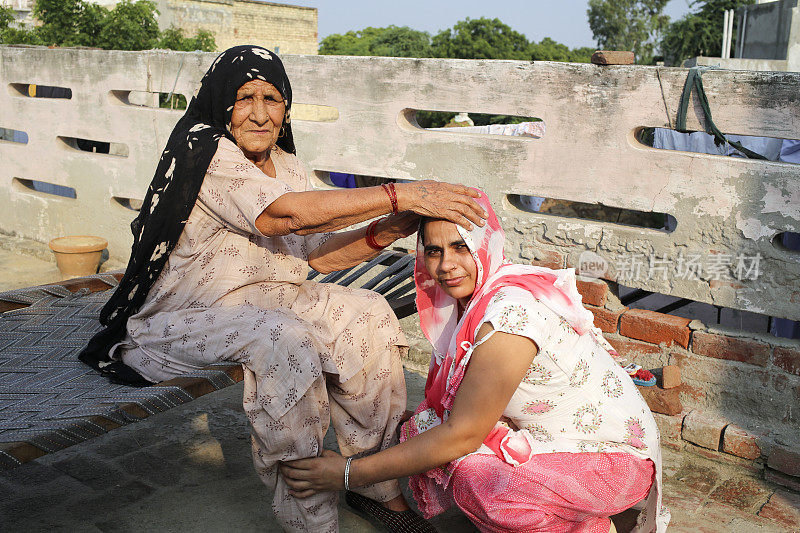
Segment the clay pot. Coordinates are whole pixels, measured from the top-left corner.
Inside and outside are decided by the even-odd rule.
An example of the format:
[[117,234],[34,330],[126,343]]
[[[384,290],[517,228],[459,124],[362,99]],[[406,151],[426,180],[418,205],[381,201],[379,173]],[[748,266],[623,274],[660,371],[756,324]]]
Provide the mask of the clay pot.
[[58,267],[64,279],[90,275],[97,273],[103,251],[107,246],[107,240],[94,236],[67,236],[51,240],[49,245],[55,256]]

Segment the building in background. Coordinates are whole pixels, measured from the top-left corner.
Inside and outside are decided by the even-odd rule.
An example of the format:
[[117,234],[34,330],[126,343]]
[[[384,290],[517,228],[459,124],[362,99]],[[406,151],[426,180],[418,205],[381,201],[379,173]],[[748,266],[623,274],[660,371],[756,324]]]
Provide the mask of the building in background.
[[797,0],[777,0],[757,3],[739,8],[729,15],[720,11],[720,25],[729,20],[728,30],[723,33],[723,58],[699,57],[688,60],[684,66],[706,65],[738,70],[775,71],[787,71],[800,72],[800,7]]
[[259,45],[274,51],[279,54],[317,54],[318,46],[318,14],[316,8],[297,6],[253,0],[156,0],[159,12],[159,26],[163,29],[173,26],[183,29],[186,35],[190,35],[201,29],[212,32],[219,50],[224,50],[232,46],[243,44]]
[[14,9],[16,22],[23,27],[28,27],[34,25],[34,20],[32,14],[34,0],[0,0],[0,6]]
[[[318,13],[316,8],[298,6],[254,0],[155,0],[159,14],[159,27],[163,30],[173,26],[184,30],[185,35],[193,35],[199,30],[209,30],[214,36],[218,50],[224,50],[232,46],[243,44],[259,45],[281,54],[318,54]],[[34,0],[0,0],[0,5],[13,8],[20,25],[31,25],[35,23],[32,14]],[[112,9],[119,0],[86,0]]]

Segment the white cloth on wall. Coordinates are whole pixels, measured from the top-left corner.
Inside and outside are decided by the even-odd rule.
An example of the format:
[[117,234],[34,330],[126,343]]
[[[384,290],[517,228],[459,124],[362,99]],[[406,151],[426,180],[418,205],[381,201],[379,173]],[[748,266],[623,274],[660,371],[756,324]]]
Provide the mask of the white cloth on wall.
[[779,161],[791,163],[800,164],[800,140],[784,139],[781,146],[779,158]]
[[[737,157],[747,157],[729,144],[716,145],[714,136],[704,132],[685,133],[663,128],[655,128],[653,147],[659,149],[675,150]],[[784,140],[776,138],[735,135],[727,135],[728,140],[739,142],[746,148],[762,155],[771,161],[778,161]]]
[[493,124],[481,126],[470,126],[458,127],[455,131],[452,127],[444,128],[429,128],[433,131],[443,131],[463,133],[470,133],[500,135],[517,136],[523,136],[537,138],[543,137],[546,130],[544,121],[537,121],[535,122],[524,122],[516,124]]

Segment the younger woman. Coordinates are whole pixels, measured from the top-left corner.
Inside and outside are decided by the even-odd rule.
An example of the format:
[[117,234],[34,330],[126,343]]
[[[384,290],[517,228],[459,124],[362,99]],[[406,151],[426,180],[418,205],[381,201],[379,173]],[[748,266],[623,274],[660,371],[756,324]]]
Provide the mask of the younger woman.
[[[508,264],[503,254],[504,234],[484,194],[477,201],[490,214],[485,226],[467,231],[443,220],[423,220],[418,241],[415,278],[421,327],[434,347],[424,400],[401,430],[401,444],[367,457],[346,459],[328,450],[319,458],[284,463],[281,470],[294,494],[301,498],[322,491],[356,487],[408,475],[414,496],[425,517],[437,515],[455,503],[482,531],[605,532],[613,528],[608,518],[644,500],[636,531],[665,531],[670,512],[661,505],[661,464],[658,431],[650,411],[628,375],[611,356],[612,349],[594,326],[592,314],[582,307],[572,271]],[[362,499],[348,493],[348,501],[358,506]]]

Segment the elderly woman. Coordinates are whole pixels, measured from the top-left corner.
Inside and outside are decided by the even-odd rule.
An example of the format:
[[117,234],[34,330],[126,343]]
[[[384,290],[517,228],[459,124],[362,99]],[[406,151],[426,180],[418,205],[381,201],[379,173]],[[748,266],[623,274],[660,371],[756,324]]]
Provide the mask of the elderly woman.
[[[468,232],[447,221],[424,219],[418,240],[415,278],[421,328],[434,347],[423,403],[401,429],[401,444],[368,457],[347,459],[327,450],[322,457],[288,462],[280,468],[294,494],[300,497],[407,476],[417,503],[427,518],[455,504],[484,532],[570,532],[603,533],[615,530],[608,517],[645,500],[635,532],[664,532],[670,515],[661,504],[661,463],[658,430],[648,407],[623,368],[612,358],[613,350],[593,323],[593,315],[582,306],[573,271],[509,264],[503,254],[504,234],[485,196],[478,200],[490,214],[485,225]],[[358,494],[346,494],[353,506],[369,509],[375,506]]]
[[[304,501],[292,497],[275,471],[276,461],[317,456],[330,422],[335,427],[342,452],[351,455],[387,448],[405,408],[406,399],[400,354],[408,347],[391,307],[377,293],[305,281],[309,264],[322,273],[349,267],[376,255],[380,249],[416,230],[416,216],[435,212],[461,224],[482,223],[483,211],[465,186],[423,182],[345,191],[307,191],[307,175],[296,155],[290,123],[292,92],[280,59],[264,48],[240,45],[221,54],[206,73],[197,94],[171,134],[138,216],[132,224],[134,243],[125,276],[100,315],[106,328],[95,336],[80,356],[83,361],[118,381],[142,384],[161,381],[222,361],[240,362],[244,369],[244,408],[252,426],[252,450],[257,473],[275,492],[272,507],[281,525],[288,531],[334,531],[337,526],[336,495],[329,492]],[[361,494],[399,512],[407,508],[395,480],[362,488]],[[361,229],[333,234],[327,233],[391,212],[390,216]]]

